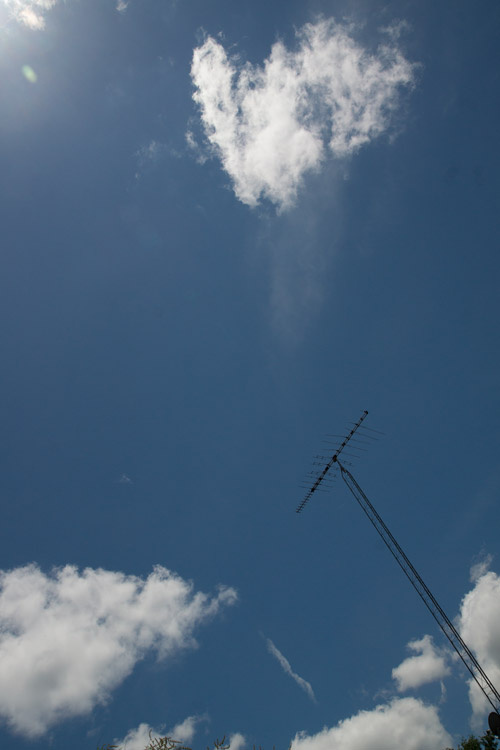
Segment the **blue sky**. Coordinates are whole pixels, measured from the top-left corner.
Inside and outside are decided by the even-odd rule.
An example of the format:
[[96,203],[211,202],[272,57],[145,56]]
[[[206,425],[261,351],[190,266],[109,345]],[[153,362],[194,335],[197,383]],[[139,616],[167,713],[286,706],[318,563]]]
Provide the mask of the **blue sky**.
[[365,747],[437,750],[486,725],[487,712],[418,598],[341,482],[297,515],[302,482],[328,433],[345,433],[367,408],[367,426],[384,433],[352,471],[489,674],[500,686],[500,570],[498,558],[498,367],[498,29],[500,10],[496,2],[328,2],[274,3],[77,0],[0,0],[0,143],[2,163],[0,310],[1,382],[0,745],[7,748],[86,748],[113,741],[141,750],[148,732],[168,732],[198,748],[226,733],[234,750],[260,745],[298,750],[360,750]]

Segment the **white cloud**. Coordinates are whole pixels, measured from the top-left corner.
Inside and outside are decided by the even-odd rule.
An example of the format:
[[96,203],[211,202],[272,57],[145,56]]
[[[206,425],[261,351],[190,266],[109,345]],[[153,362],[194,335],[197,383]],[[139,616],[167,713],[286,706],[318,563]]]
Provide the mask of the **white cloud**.
[[[471,567],[471,576],[474,586],[464,597],[455,624],[463,640],[474,654],[493,685],[500,686],[500,576],[487,569],[492,559],[490,555],[484,556]],[[450,673],[446,653],[435,648],[429,636],[425,636],[420,640],[407,644],[411,649],[421,653],[405,660],[393,670],[392,675],[398,684],[398,690],[402,691],[411,688],[417,688],[432,680],[438,680]],[[472,709],[472,727],[479,731],[484,727],[485,715],[491,711],[491,706],[475,681],[471,677],[468,682],[469,688],[469,697]],[[456,653],[449,652],[455,665],[461,664]]]
[[58,0],[0,0],[7,8],[11,17],[20,23],[27,26],[32,29],[43,29],[45,26],[45,16],[47,12],[57,4]]
[[[41,30],[45,28],[46,22],[45,18],[47,14],[61,0],[0,0],[0,3],[4,5],[7,9],[11,18],[19,23],[28,27],[34,30]],[[119,12],[124,14],[129,4],[129,0],[116,0],[115,8]]]
[[[436,706],[429,705],[416,698],[401,698],[397,697],[371,710],[361,711],[355,715],[339,722],[335,727],[325,729],[314,735],[298,734],[292,742],[291,750],[364,750],[368,747],[372,750],[431,750],[452,746],[453,740],[441,723]],[[474,587],[463,599],[456,625],[463,639],[475,654],[479,662],[494,684],[500,685],[500,576],[485,569],[491,557],[486,557],[484,562],[475,565],[471,571]],[[410,642],[407,646],[417,654],[406,659],[391,672],[400,691],[421,686],[433,680],[439,680],[450,673],[449,664],[460,664],[457,655],[436,648],[430,636],[426,635],[421,639]],[[469,680],[469,694],[473,711],[473,728],[479,732],[484,731],[485,716],[491,709],[475,682]]]
[[131,729],[123,740],[115,740],[116,744],[126,750],[144,750],[150,743],[150,738],[155,739],[162,737],[167,736],[179,744],[191,743],[196,732],[197,725],[202,721],[206,720],[207,716],[189,716],[183,721],[167,731],[162,728],[156,730],[146,723],[141,723],[137,728]]
[[[136,728],[129,731],[123,740],[115,740],[115,743],[124,750],[143,750],[150,745],[150,739],[156,739],[166,736],[172,739],[179,744],[179,750],[183,750],[182,745],[184,743],[189,746],[195,734],[197,724],[207,719],[206,715],[202,716],[190,716],[170,730],[166,732],[163,729],[155,730],[146,723],[142,723]],[[225,740],[224,745],[228,747],[228,750],[242,750],[246,743],[246,739],[241,733],[235,733]]]
[[211,37],[193,51],[191,74],[195,89],[193,97],[199,108],[206,137],[232,181],[235,194],[244,203],[254,207],[264,196],[281,208],[289,207],[293,202],[305,174],[320,167],[328,150],[336,157],[348,156],[388,129],[391,114],[397,105],[400,88],[413,82],[413,67],[397,48],[395,37],[372,54],[354,40],[351,27],[340,25],[331,19],[305,25],[298,33],[299,46],[296,51],[289,51],[282,42],[275,43],[263,66],[241,65],[236,58],[229,58],[221,44]]
[[278,661],[285,672],[287,674],[298,684],[300,688],[304,690],[315,703],[316,701],[315,696],[311,684],[297,674],[293,671],[290,664],[284,655],[280,652],[271,639],[266,639],[267,646],[269,651]]
[[150,743],[150,738],[157,738],[161,736],[161,731],[156,731],[146,723],[141,723],[138,727],[129,731],[123,740],[116,741],[117,747],[123,747],[123,750],[144,750]]
[[367,750],[402,750],[434,750],[450,746],[453,740],[441,724],[437,710],[434,706],[425,705],[422,701],[412,698],[396,698],[386,704],[378,706],[370,711],[362,711],[351,717],[340,722],[334,728],[326,728],[314,735],[308,736],[302,732],[292,740],[291,750]]
[[407,647],[417,654],[404,660],[400,665],[392,670],[392,677],[396,680],[398,691],[402,692],[413,688],[417,688],[427,683],[441,679],[451,673],[447,663],[445,653],[436,648],[433,643],[432,638],[426,634],[422,639],[409,642]]
[[195,735],[197,726],[200,722],[207,720],[207,716],[201,716],[193,715],[188,717],[181,722],[175,725],[172,729],[167,732],[168,736],[179,742],[186,743],[191,743]]
[[[477,568],[473,574],[475,578],[475,584],[472,590],[462,600],[458,624],[459,631],[464,641],[474,653],[480,664],[494,685],[500,686],[500,577],[493,572],[485,572],[484,568],[481,575]],[[473,719],[476,723],[483,720],[485,714],[491,710],[489,704],[475,682],[471,679],[469,683],[469,695],[473,711]]]
[[241,750],[245,747],[246,743],[246,738],[240,733],[235,733],[230,736],[229,741],[229,750]]
[[46,576],[35,564],[0,573],[0,714],[14,731],[32,737],[41,735],[52,725],[68,717],[86,714],[98,703],[105,703],[113,689],[129,675],[137,662],[150,652],[156,652],[158,659],[164,659],[184,648],[197,646],[193,634],[194,628],[213,616],[223,607],[236,602],[236,591],[222,587],[214,597],[193,590],[193,585],[158,565],[146,579],[100,569],[86,569],[80,573],[74,566],[67,566]]

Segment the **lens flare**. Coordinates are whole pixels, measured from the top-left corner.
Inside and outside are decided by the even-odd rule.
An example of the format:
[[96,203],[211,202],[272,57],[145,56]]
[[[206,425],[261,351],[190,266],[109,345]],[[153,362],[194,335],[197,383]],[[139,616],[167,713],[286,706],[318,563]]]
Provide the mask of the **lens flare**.
[[36,73],[31,66],[27,65],[23,65],[21,71],[22,69],[22,73],[27,80],[32,84],[36,83],[38,77]]

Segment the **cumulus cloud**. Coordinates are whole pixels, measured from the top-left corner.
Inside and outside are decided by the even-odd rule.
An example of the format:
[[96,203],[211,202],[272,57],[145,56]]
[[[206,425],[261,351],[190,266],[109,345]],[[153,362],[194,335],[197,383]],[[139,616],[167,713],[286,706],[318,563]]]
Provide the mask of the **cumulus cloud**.
[[407,647],[418,655],[406,658],[398,667],[392,669],[392,677],[396,680],[398,691],[402,692],[411,689],[417,688],[427,683],[442,679],[451,673],[447,663],[446,654],[434,646],[432,639],[429,635],[425,635],[422,639],[409,642]]
[[314,735],[298,734],[292,742],[291,750],[363,750],[369,747],[372,750],[433,750],[452,745],[452,739],[440,722],[437,710],[434,706],[425,705],[422,701],[412,698],[397,698],[386,704],[380,705],[369,711],[362,711],[351,717],[340,722],[334,728],[326,728]]
[[[474,654],[493,685],[500,686],[500,576],[487,569],[492,559],[489,555],[483,557],[471,567],[472,589],[464,596],[455,624],[463,640]],[[418,687],[433,680],[438,680],[450,673],[449,663],[460,665],[457,655],[452,653],[453,661],[449,661],[449,654],[435,647],[430,636],[425,636],[420,640],[410,642],[407,646],[418,654],[405,660],[391,672],[400,691]],[[469,697],[472,709],[472,726],[479,731],[484,725],[485,715],[491,711],[491,706],[475,681],[471,678],[469,682]]]
[[230,736],[229,741],[229,750],[243,750],[246,744],[246,738],[240,733],[235,733]]
[[172,729],[167,732],[168,736],[172,737],[174,740],[185,743],[191,743],[195,735],[197,726],[201,722],[206,720],[208,716],[201,716],[193,715],[188,717],[181,722],[175,725]]
[[[372,710],[365,710],[339,722],[336,726],[312,735],[300,733],[293,740],[290,750],[365,750],[368,746],[373,750],[429,750],[453,746],[453,740],[441,724],[437,707],[426,704],[419,699],[396,697]],[[500,685],[500,577],[486,568],[491,560],[489,556],[471,569],[471,576],[474,586],[463,598],[456,625],[463,639],[475,654],[494,685]],[[450,660],[451,653],[436,648],[430,636],[426,635],[421,639],[410,642],[407,647],[416,654],[404,660],[392,673],[400,691],[419,687],[431,681],[441,679],[450,673],[450,665],[461,663],[454,655]],[[485,715],[492,709],[474,681],[469,680],[469,692],[473,713],[473,727],[479,732],[484,730]]]
[[32,737],[40,736],[52,725],[68,717],[86,714],[97,704],[107,701],[111,692],[130,674],[138,660],[153,652],[160,661],[184,648],[197,646],[192,633],[195,628],[215,615],[223,607],[236,602],[236,592],[230,588],[220,588],[215,597],[194,591],[192,584],[159,566],[145,579],[100,569],[86,569],[81,572],[71,565],[45,575],[35,564],[0,573],[0,714],[14,731]]
[[[473,573],[475,584],[471,591],[462,600],[458,623],[458,628],[463,639],[475,654],[479,662],[494,685],[500,685],[500,577],[492,571],[486,572],[483,567],[482,573],[477,567]],[[484,714],[491,710],[484,696],[475,682],[471,679],[469,683],[469,695],[473,711],[473,721],[478,722],[484,718]]]
[[150,738],[157,739],[163,736],[167,736],[180,743],[191,743],[196,732],[197,725],[202,721],[206,720],[207,716],[198,716],[194,715],[188,717],[183,721],[167,731],[160,729],[156,730],[146,723],[142,723],[136,728],[130,730],[124,739],[115,741],[117,745],[125,750],[142,750],[150,744]]
[[267,647],[269,651],[278,661],[285,672],[287,674],[298,684],[301,689],[305,691],[314,702],[316,702],[315,696],[312,687],[309,682],[308,682],[293,671],[289,662],[270,639],[266,639]]
[[398,49],[396,35],[387,35],[387,42],[371,53],[352,37],[352,28],[328,19],[305,25],[298,33],[298,49],[290,52],[281,41],[275,43],[263,65],[240,64],[237,58],[229,58],[222,44],[209,36],[193,53],[191,74],[195,89],[193,97],[199,108],[206,137],[232,181],[235,194],[244,203],[254,207],[264,196],[283,209],[292,204],[305,174],[320,167],[328,152],[337,157],[348,156],[388,129],[402,87],[413,83],[413,67]]
[[144,750],[150,743],[150,738],[156,739],[162,735],[161,731],[156,731],[146,723],[141,723],[138,727],[130,730],[129,731],[124,739],[116,742],[117,745],[125,750]]

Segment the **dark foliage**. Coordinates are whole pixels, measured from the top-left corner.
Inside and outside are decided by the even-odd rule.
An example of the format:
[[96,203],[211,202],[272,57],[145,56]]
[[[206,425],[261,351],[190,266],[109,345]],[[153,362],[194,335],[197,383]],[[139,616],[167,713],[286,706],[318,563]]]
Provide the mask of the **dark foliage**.
[[[482,737],[478,738],[471,735],[467,738],[463,738],[459,745],[457,746],[456,750],[499,750],[499,739],[488,730]],[[454,750],[451,748],[447,748],[447,750]]]

